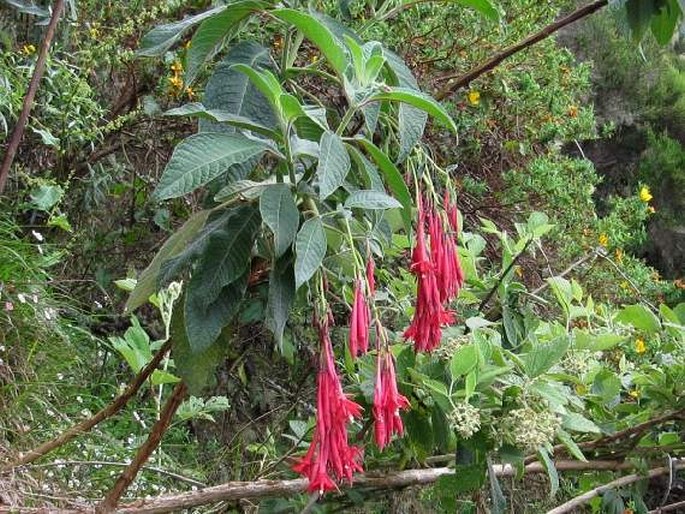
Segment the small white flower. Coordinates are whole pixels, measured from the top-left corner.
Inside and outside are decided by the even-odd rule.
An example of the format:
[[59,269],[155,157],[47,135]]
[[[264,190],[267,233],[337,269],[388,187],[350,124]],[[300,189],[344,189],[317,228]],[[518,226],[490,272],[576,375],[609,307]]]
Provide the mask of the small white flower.
[[35,238],[37,241],[42,242],[44,241],[44,236],[40,233],[34,230],[32,230],[32,234]]
[[26,296],[22,293],[18,293],[17,298],[21,304],[26,303]]

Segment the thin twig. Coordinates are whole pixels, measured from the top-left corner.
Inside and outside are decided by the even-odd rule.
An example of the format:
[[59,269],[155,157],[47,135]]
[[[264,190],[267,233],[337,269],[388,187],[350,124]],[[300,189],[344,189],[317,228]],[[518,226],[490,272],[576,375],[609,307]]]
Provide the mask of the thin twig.
[[10,169],[17,151],[21,142],[41,79],[43,75],[49,49],[53,40],[58,22],[64,7],[64,0],[56,0],[53,7],[52,15],[43,40],[28,89],[24,98],[22,109],[18,118],[1,165],[0,166],[0,195],[3,192],[8,178]]
[[[49,463],[37,464],[26,466],[28,468],[41,468],[65,466],[95,466],[118,467],[129,467],[128,463],[109,461],[82,461],[69,460],[65,461],[57,461]],[[206,484],[192,478],[169,471],[161,468],[149,466],[145,466],[141,469],[170,477],[183,482],[199,487],[206,487]]]
[[513,45],[506,48],[492,57],[482,64],[462,75],[451,72],[437,77],[437,81],[448,81],[447,85],[434,96],[438,100],[442,100],[458,89],[469,85],[472,81],[495,68],[506,59],[519,52],[545,39],[562,28],[599,10],[608,4],[608,0],[597,0],[577,10]]
[[119,477],[113,487],[105,498],[96,508],[96,512],[101,513],[106,513],[114,511],[121,497],[128,488],[138,474],[142,467],[159,445],[163,436],[170,424],[172,418],[185,397],[187,392],[187,387],[183,382],[179,382],[175,387],[164,407],[157,422],[153,426],[147,439],[143,445],[139,448],[134,459]]
[[490,300],[497,290],[500,285],[514,266],[515,266],[520,259],[526,252],[533,240],[533,238],[529,238],[526,242],[524,247],[514,258],[505,270],[504,270],[495,284],[481,302],[478,308],[478,312],[483,312],[483,310],[487,305]]
[[[644,479],[651,479],[669,473],[671,469],[670,465],[665,467],[655,468],[650,470],[645,474],[633,474],[625,476],[591,490],[570,500],[559,506],[547,512],[547,514],[566,514],[574,511],[578,508],[584,505],[594,498],[599,496],[609,490],[625,486]],[[685,461],[680,460],[674,464],[674,469],[680,469],[685,468]]]
[[685,501],[680,501],[675,503],[669,504],[659,508],[649,511],[649,514],[659,514],[669,512],[677,512],[685,509]]
[[99,423],[119,412],[138,391],[159,364],[171,346],[171,341],[167,341],[155,355],[148,365],[140,371],[133,381],[129,384],[125,391],[107,406],[90,418],[68,429],[55,438],[42,444],[36,448],[29,451],[16,460],[5,466],[0,470],[0,474],[5,473],[17,467],[31,463],[57,448],[62,446],[82,434],[90,430]]

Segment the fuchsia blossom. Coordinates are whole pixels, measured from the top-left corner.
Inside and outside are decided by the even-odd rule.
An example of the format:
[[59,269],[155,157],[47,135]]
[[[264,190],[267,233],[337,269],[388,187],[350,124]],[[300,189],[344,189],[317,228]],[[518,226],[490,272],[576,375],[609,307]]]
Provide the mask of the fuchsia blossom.
[[292,468],[295,472],[307,476],[309,482],[308,491],[321,493],[337,489],[334,479],[340,481],[345,479],[351,482],[354,472],[362,472],[361,460],[362,456],[361,449],[348,443],[347,426],[353,419],[361,417],[361,407],[344,394],[335,366],[332,346],[329,333],[330,313],[323,321],[314,321],[318,329],[321,348],[320,365],[317,378],[317,411],[315,432],[308,453]]
[[390,443],[393,434],[403,435],[403,425],[400,415],[400,410],[409,408],[410,404],[406,397],[400,394],[397,387],[394,362],[393,358],[389,351],[379,351],[377,365],[373,407],[375,442],[381,450]]
[[[448,226],[455,232],[454,236],[445,227],[443,220],[434,207],[426,214],[420,197],[418,202],[419,218],[417,226],[416,243],[412,256],[411,270],[417,277],[417,298],[414,316],[410,325],[403,336],[414,341],[416,351],[431,351],[441,344],[442,326],[454,323],[454,314],[447,309],[446,305],[457,296],[464,282],[464,274],[459,261],[456,244],[456,228],[458,221],[457,207],[451,204],[446,205]],[[426,224],[430,243],[430,256],[427,250],[425,228]],[[449,201],[449,195],[444,200]]]
[[357,279],[355,283],[354,298],[350,321],[349,348],[353,358],[368,352],[370,315],[370,311],[364,290],[364,283],[362,279]]

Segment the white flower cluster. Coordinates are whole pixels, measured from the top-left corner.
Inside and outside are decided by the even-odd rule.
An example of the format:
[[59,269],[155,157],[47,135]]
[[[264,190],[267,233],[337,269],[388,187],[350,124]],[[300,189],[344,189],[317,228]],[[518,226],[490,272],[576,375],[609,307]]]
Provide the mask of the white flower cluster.
[[506,441],[527,452],[536,452],[540,447],[553,442],[556,433],[561,425],[561,421],[554,413],[545,410],[538,412],[529,407],[511,410],[502,421],[501,435]]
[[442,360],[450,360],[459,348],[469,343],[469,336],[465,335],[461,335],[461,336],[450,338],[442,342],[440,346],[434,350],[433,354],[437,357]]
[[457,403],[452,411],[447,416],[450,427],[466,440],[481,429],[481,425],[480,410],[465,401]]

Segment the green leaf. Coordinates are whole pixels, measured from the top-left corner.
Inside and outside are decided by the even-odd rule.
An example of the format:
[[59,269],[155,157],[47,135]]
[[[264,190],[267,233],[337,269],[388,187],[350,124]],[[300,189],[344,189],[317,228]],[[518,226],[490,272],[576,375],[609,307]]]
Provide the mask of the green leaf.
[[208,221],[197,236],[193,238],[179,254],[162,262],[157,279],[157,287],[160,288],[167,285],[173,280],[177,279],[204,251],[212,234],[216,231],[221,231],[226,222],[232,215],[232,209],[225,209],[222,211],[211,212]]
[[237,195],[241,195],[246,198],[251,199],[261,197],[262,192],[272,184],[248,180],[239,180],[229,184],[223,188],[215,195],[214,200],[219,203],[227,201]]
[[355,147],[346,143],[346,147],[353,160],[356,164],[356,169],[366,175],[362,179],[364,184],[368,189],[376,191],[385,192],[385,187],[376,167]]
[[342,77],[348,64],[349,59],[346,51],[344,47],[324,23],[320,21],[314,16],[298,10],[286,8],[270,11],[274,16],[294,26],[303,33],[305,37],[314,43],[319,49],[336,72]]
[[[266,98],[251,82],[245,74],[233,69],[234,64],[243,64],[257,70],[268,68],[270,64],[269,51],[258,43],[250,41],[246,41],[238,44],[231,49],[209,79],[204,94],[203,103],[209,110],[217,110],[230,113],[252,121],[264,127],[276,127],[277,121],[274,111]],[[234,128],[201,120],[200,127],[200,132],[215,131],[233,132]]]
[[283,354],[283,334],[285,326],[289,317],[290,310],[295,300],[295,280],[291,254],[287,254],[274,262],[269,281],[269,286],[266,323],[268,327],[272,332],[276,343]]
[[344,206],[349,209],[352,208],[358,208],[372,210],[379,210],[397,208],[401,208],[402,204],[392,197],[382,192],[370,190],[359,190],[351,193],[345,201]]
[[160,270],[162,263],[181,253],[204,225],[210,213],[208,209],[196,213],[191,216],[178,231],[168,238],[146,269],[140,274],[135,287],[129,297],[125,307],[125,312],[130,312],[147,302],[148,298],[158,291],[157,283]]
[[405,103],[401,103],[398,110],[398,129],[400,140],[400,150],[398,156],[398,161],[402,162],[409,154],[414,147],[421,139],[423,135],[427,121],[428,114],[422,110]]
[[366,150],[379,167],[384,176],[388,188],[394,196],[403,206],[402,215],[407,235],[411,234],[412,218],[412,198],[402,175],[393,162],[377,147],[369,140],[362,138],[356,139]]
[[228,170],[231,165],[243,163],[252,158],[260,155],[268,148],[266,144],[239,134],[207,133],[201,133],[189,137],[176,147],[168,164],[153,195],[158,200],[162,200],[180,197],[206,184]]
[[538,453],[543,466],[547,472],[550,483],[550,497],[554,497],[557,493],[560,485],[559,476],[553,461],[550,456],[548,451],[544,448],[539,448]]
[[223,340],[216,341],[201,352],[193,352],[189,343],[185,327],[184,309],[178,308],[173,311],[170,331],[172,343],[172,350],[171,354],[174,360],[176,371],[188,388],[190,395],[200,395],[207,385],[211,383],[214,376],[214,371],[216,367],[223,359],[227,346]]
[[560,441],[565,445],[571,455],[577,459],[583,462],[587,462],[587,460],[579,446],[574,441],[569,433],[561,429],[557,431],[557,436]]
[[461,347],[455,352],[450,361],[450,371],[453,380],[457,380],[468,373],[475,368],[478,362],[478,356],[479,352],[478,347],[474,344],[469,344]]
[[507,511],[507,502],[494,469],[491,462],[488,461],[487,466],[490,485],[490,495],[492,504],[491,509],[491,514],[505,514]]
[[188,343],[192,353],[202,353],[208,350],[215,342],[226,325],[232,320],[241,304],[246,290],[249,273],[245,273],[242,277],[224,287],[215,301],[208,305],[204,296],[204,289],[201,284],[191,281],[187,288],[184,307],[185,327]]
[[653,0],[627,0],[625,6],[628,24],[633,34],[633,39],[637,42],[641,41],[647,28],[650,24],[653,15],[655,11],[655,4]]
[[474,9],[493,21],[498,21],[500,17],[499,12],[492,2],[488,0],[453,0],[455,2]]
[[141,326],[137,318],[134,315],[131,320],[132,326],[127,329],[123,337],[115,336],[109,338],[113,348],[122,355],[135,374],[137,373],[152,360],[152,355],[149,336]]
[[457,128],[455,123],[444,108],[434,99],[430,96],[417,90],[399,87],[388,87],[382,91],[371,96],[369,101],[395,101],[405,103],[422,110],[426,112],[437,119],[453,132],[457,133]]
[[146,56],[148,57],[161,55],[173,45],[180,40],[184,33],[195,25],[224,11],[227,6],[220,6],[186,18],[178,22],[157,26],[149,32],[142,38],[140,48],[137,53],[141,56]]
[[276,258],[281,257],[292,244],[296,236],[299,224],[299,212],[294,201],[290,187],[284,184],[276,184],[266,188],[263,192],[260,198],[260,210],[263,221],[271,230],[274,236],[274,248]]
[[282,88],[280,84],[273,74],[268,70],[264,70],[260,71],[241,63],[233,65],[233,69],[246,75],[255,87],[260,91],[273,107],[278,110],[279,104],[279,98],[282,93]]
[[181,379],[175,375],[167,371],[157,369],[151,374],[150,381],[153,386],[176,383],[180,381]]
[[192,116],[201,118],[243,129],[266,136],[276,141],[282,141],[282,135],[277,131],[255,122],[248,118],[225,111],[214,109],[208,109],[202,103],[191,103],[169,110],[164,113],[165,116]]
[[574,330],[575,342],[575,347],[578,349],[586,349],[595,352],[609,350],[625,340],[628,337],[617,334],[609,333],[589,334],[583,331],[578,330]]
[[534,378],[544,373],[561,360],[568,348],[569,344],[568,336],[560,336],[553,339],[548,343],[542,343],[534,344],[534,346],[527,354],[523,355],[523,360],[526,373],[530,378]]
[[304,222],[296,238],[295,248],[296,250],[296,258],[294,267],[295,275],[295,285],[296,289],[309,280],[314,274],[322,263],[326,253],[327,242],[321,218],[317,216]]
[[319,178],[320,190],[320,196],[322,200],[328,197],[342,185],[346,176],[350,169],[351,165],[350,158],[346,150],[342,139],[336,134],[330,131],[325,131],[321,139],[320,146],[320,156],[316,172]]
[[615,318],[615,321],[629,324],[640,330],[642,330],[648,333],[656,333],[661,329],[661,325],[657,316],[647,307],[641,304],[637,304],[624,307]]
[[185,80],[186,84],[191,84],[195,79],[202,65],[216,53],[227,38],[235,31],[236,25],[254,12],[263,9],[269,3],[256,0],[241,0],[227,5],[224,11],[203,21],[193,36],[186,58],[186,65]]
[[577,413],[568,413],[562,417],[562,425],[565,429],[578,432],[589,433],[601,433],[600,428],[592,421]]
[[224,224],[208,236],[207,243],[192,274],[189,286],[196,296],[192,300],[202,306],[207,307],[216,300],[225,286],[235,281],[249,270],[250,257],[256,233],[260,225],[260,218],[258,210],[250,205],[244,205],[230,210]]
[[56,205],[60,202],[64,194],[64,189],[56,185],[48,185],[44,184],[32,190],[30,194],[31,201],[31,205],[40,210],[48,212]]

